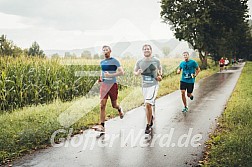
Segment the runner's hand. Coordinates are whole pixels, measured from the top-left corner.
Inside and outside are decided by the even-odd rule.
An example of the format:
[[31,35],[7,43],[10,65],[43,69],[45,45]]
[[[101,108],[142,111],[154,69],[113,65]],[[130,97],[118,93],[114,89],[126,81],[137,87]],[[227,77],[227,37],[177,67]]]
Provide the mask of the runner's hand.
[[158,81],[162,81],[162,76],[157,76],[156,79]]
[[102,78],[100,76],[99,79],[97,81],[98,83],[102,82]]
[[196,74],[191,74],[192,78],[195,78],[196,76]]
[[110,77],[111,76],[108,71],[105,71],[104,74],[105,77]]
[[138,72],[138,75],[142,73],[143,72],[142,69],[138,69],[137,74]]
[[177,71],[177,74],[180,74],[181,70],[179,68]]

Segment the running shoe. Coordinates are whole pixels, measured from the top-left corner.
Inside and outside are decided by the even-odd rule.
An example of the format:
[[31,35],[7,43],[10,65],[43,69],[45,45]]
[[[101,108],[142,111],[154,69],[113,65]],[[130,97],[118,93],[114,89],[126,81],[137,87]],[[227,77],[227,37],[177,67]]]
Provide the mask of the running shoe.
[[97,125],[91,128],[94,129],[96,131],[101,132],[105,132],[105,128],[101,125]]
[[145,132],[145,134],[150,134],[151,132],[151,126],[148,124],[147,124]]
[[193,100],[194,98],[193,94],[192,96],[191,94],[190,99]]
[[184,111],[184,113],[188,111],[188,107],[185,107],[182,111],[183,113]]
[[124,113],[122,108],[121,106],[118,110],[120,118],[121,119],[123,119],[124,115]]

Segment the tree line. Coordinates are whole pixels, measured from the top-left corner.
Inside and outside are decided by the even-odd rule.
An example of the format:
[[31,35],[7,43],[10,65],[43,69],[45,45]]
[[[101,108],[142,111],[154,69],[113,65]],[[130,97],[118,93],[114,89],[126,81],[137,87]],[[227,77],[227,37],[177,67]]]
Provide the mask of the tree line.
[[[46,56],[44,52],[40,47],[39,45],[35,40],[29,48],[22,49],[16,45],[11,40],[7,39],[6,34],[5,36],[4,34],[0,36],[0,56],[6,56],[17,57],[21,55],[45,58],[45,57]],[[81,58],[90,59],[101,59],[104,57],[103,55],[95,54],[92,56],[90,51],[86,50],[84,50],[81,54]],[[77,55],[73,54],[75,53],[66,52],[65,53],[64,57],[67,58],[77,58]],[[52,58],[60,58],[60,55],[56,53],[52,55]]]
[[14,44],[12,40],[7,39],[6,34],[5,36],[4,34],[0,36],[0,56],[6,56],[17,57],[21,55],[32,56],[45,57],[44,51],[42,50],[41,49],[39,45],[36,41],[32,43],[31,47],[27,49],[22,49]]

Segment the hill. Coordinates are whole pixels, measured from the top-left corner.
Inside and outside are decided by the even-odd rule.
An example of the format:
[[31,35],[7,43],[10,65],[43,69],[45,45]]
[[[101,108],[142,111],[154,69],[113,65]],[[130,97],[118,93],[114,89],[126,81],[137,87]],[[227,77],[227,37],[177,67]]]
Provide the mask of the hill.
[[[195,56],[196,55],[194,51],[195,50],[190,49],[187,43],[187,42],[178,40],[173,38],[169,40],[165,39],[156,40],[144,41],[139,41],[121,42],[109,44],[111,46],[112,50],[112,56],[121,57],[134,57],[138,58],[142,56],[142,46],[145,44],[149,44],[152,46],[153,54],[159,57],[165,57],[163,56],[173,57],[177,57],[181,55],[183,51],[187,51],[191,53]],[[97,54],[101,55],[101,47],[103,46],[95,46],[93,47],[85,48],[81,49],[67,50],[46,50],[44,51],[47,56],[50,57],[54,54],[56,54],[56,53],[62,57],[67,53],[69,54],[73,54],[79,57],[84,50],[89,51],[92,55]]]

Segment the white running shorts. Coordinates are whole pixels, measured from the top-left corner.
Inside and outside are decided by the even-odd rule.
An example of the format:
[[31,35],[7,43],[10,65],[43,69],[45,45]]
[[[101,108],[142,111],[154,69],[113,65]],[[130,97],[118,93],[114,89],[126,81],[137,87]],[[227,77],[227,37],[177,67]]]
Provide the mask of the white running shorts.
[[159,86],[160,85],[153,85],[155,86],[147,87],[143,87],[142,89],[144,100],[144,104],[148,103],[152,105],[156,104],[155,103],[155,101],[157,94]]

